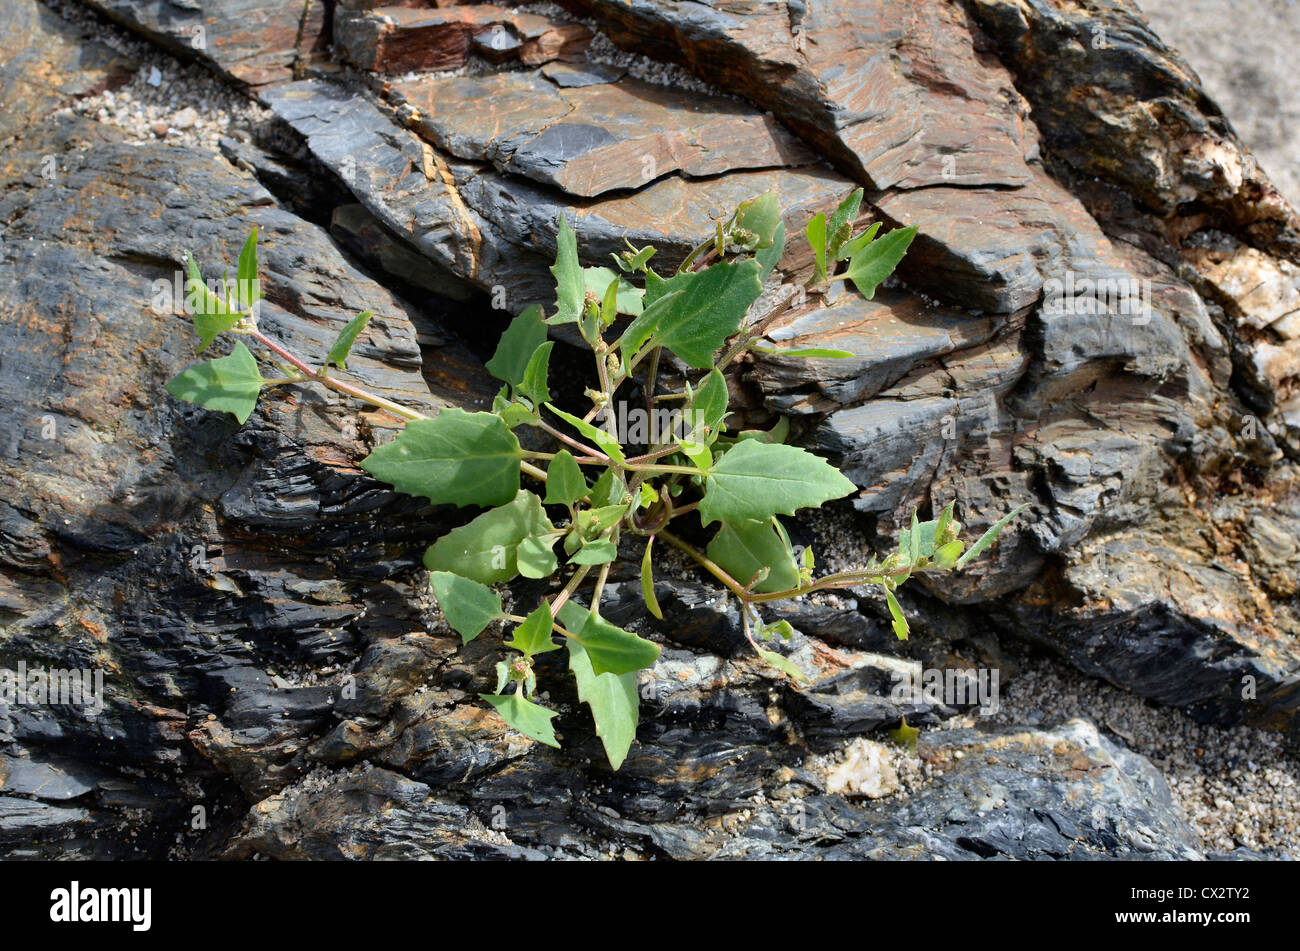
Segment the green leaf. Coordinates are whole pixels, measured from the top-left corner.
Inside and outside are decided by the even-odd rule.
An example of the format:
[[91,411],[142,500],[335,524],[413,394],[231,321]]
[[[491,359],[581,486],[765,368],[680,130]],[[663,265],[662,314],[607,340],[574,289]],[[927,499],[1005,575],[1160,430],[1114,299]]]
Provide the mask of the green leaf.
[[844,244],[836,255],[835,260],[843,260],[852,256],[870,244],[881,227],[881,222],[875,222],[861,234]]
[[854,254],[845,275],[866,299],[871,299],[878,285],[888,277],[902,259],[917,232],[915,226],[895,229]]
[[517,549],[523,540],[534,536],[555,534],[556,530],[547,518],[537,496],[526,490],[519,490],[511,502],[483,513],[467,524],[450,531],[431,546],[424,556],[424,565],[432,571],[447,571],[487,584],[509,581],[518,574]]
[[584,542],[582,548],[570,558],[570,563],[577,565],[596,565],[611,562],[617,557],[617,547],[607,539],[598,539],[592,541]]
[[575,416],[557,408],[549,403],[545,403],[547,409],[574,427],[578,432],[592,441],[614,462],[621,465],[625,460],[621,446],[616,437],[605,430],[597,427]]
[[956,562],[955,567],[961,569],[972,560],[993,544],[1004,527],[1027,508],[1028,504],[1022,504],[1002,518],[987,530],[971,548]]
[[955,539],[955,532],[952,538],[948,537],[953,525],[955,500],[951,500],[945,507],[937,520],[935,532],[936,543],[942,544]]
[[[621,766],[635,737],[639,714],[639,693],[636,672],[631,672],[620,675],[610,673],[596,674],[588,654],[581,644],[571,638],[567,641],[570,669],[574,676],[579,699],[589,706],[598,736],[601,740],[611,767],[616,770]],[[576,607],[570,602],[566,607]]]
[[254,226],[239,255],[237,267],[236,298],[238,306],[241,310],[249,310],[262,295],[258,286],[257,227]]
[[584,537],[590,538],[603,532],[620,521],[627,512],[627,503],[623,502],[615,505],[601,506],[583,511],[577,513],[577,524]]
[[432,571],[429,577],[438,603],[450,626],[462,636],[464,643],[469,643],[493,621],[505,617],[500,597],[483,584],[448,571]]
[[776,229],[782,223],[779,199],[775,192],[768,191],[747,202],[743,202],[739,207],[736,223],[738,227],[749,231],[757,236],[757,243],[752,247],[759,248],[769,248],[774,242]]
[[764,594],[798,587],[799,580],[793,552],[787,540],[770,521],[747,520],[738,523],[724,522],[706,549],[707,556],[743,585],[748,583],[762,568],[769,568],[769,575],[753,589]]
[[653,665],[660,653],[659,646],[613,625],[579,605],[570,601],[561,609],[560,616],[564,626],[571,634],[570,643],[577,642],[584,648],[596,674],[610,673],[621,675]]
[[640,581],[644,601],[651,614],[658,619],[663,620],[663,614],[654,589],[651,553],[654,540],[654,536],[650,536],[647,541],[640,568]]
[[[921,559],[921,533],[915,508],[912,515],[908,550],[909,558],[909,564],[914,566]],[[933,533],[931,535],[929,549],[933,552]]]
[[517,688],[515,693],[506,695],[496,694],[479,694],[481,698],[491,704],[508,726],[521,733],[548,746],[559,748],[551,721],[557,714],[543,706],[524,698],[521,692],[522,688]]
[[514,318],[502,335],[493,356],[484,366],[496,378],[517,388],[524,378],[525,371],[534,355],[547,339],[547,329],[540,306],[533,305]]
[[211,410],[229,412],[242,424],[247,420],[255,407],[263,382],[255,359],[245,345],[239,340],[230,355],[197,364],[183,371],[166,384],[166,389],[172,396]]
[[885,586],[885,591],[887,603],[891,615],[893,630],[899,640],[907,640],[909,633],[909,626],[891,587]]
[[684,290],[699,274],[689,271],[676,273],[665,279],[651,269],[646,272],[646,284],[643,302],[646,308],[662,298],[672,293]]
[[938,547],[935,551],[933,556],[935,566],[939,568],[949,568],[954,566],[961,555],[964,548],[964,543],[958,539]]
[[[595,294],[598,299],[604,301],[612,283],[617,282],[615,309],[619,313],[634,317],[642,313],[644,306],[643,299],[645,291],[633,285],[625,278],[611,269],[604,267],[591,267],[583,269],[585,292]],[[648,251],[653,254],[653,248],[645,248],[642,252]]]
[[805,233],[814,253],[815,261],[815,281],[820,282],[825,281],[827,276],[826,263],[826,231],[827,225],[824,213],[819,213],[808,222]]
[[845,242],[841,235],[846,230],[845,225],[851,226],[858,216],[863,195],[863,188],[858,188],[844,199],[830,218],[827,229],[829,240],[827,250],[830,261],[839,260],[838,255]]
[[771,246],[756,251],[754,256],[760,265],[759,277],[761,282],[766,282],[771,273],[779,263],[784,253],[786,242],[786,231],[784,221],[777,226]]
[[711,469],[713,462],[712,452],[706,444],[698,442],[684,440],[675,436],[674,439],[680,450],[701,473],[705,474]]
[[537,535],[527,537],[519,543],[516,553],[517,569],[522,576],[534,579],[548,578],[556,572],[558,564],[553,548],[557,535]]
[[696,274],[675,297],[670,294],[657,298],[625,331],[621,344],[625,356],[634,353],[649,339],[654,346],[664,346],[693,368],[711,368],[714,353],[739,328],[751,305],[762,293],[758,262],[751,258],[743,261],[716,264]]
[[333,365],[346,370],[346,359],[358,335],[366,326],[373,315],[372,311],[366,309],[349,321],[341,330],[326,357],[325,366]]
[[727,414],[729,392],[725,379],[718,370],[714,368],[704,380],[696,392],[691,408],[695,415],[691,420],[692,429],[697,432],[701,426],[709,427],[709,443],[722,430]]
[[229,307],[227,302],[211,292],[203,281],[194,254],[187,253],[188,278],[186,282],[186,295],[185,302],[193,317],[195,330],[200,339],[199,353],[203,353],[217,336],[235,326],[242,315]]
[[653,246],[648,245],[642,248],[638,249],[625,238],[624,240],[630,250],[616,254],[610,254],[616,264],[621,270],[631,273],[646,270],[649,259],[657,252]]
[[784,656],[778,653],[760,648],[756,648],[758,654],[766,663],[788,675],[801,683],[811,683],[810,678],[801,670]]
[[558,225],[556,263],[550,269],[556,281],[557,289],[557,313],[547,321],[551,324],[564,324],[578,321],[582,313],[585,299],[585,283],[582,268],[579,262],[575,235],[567,220],[561,215]]
[[546,341],[533,354],[524,371],[522,379],[517,388],[518,392],[530,400],[535,407],[540,406],[549,401],[550,397],[548,386],[549,358],[554,345],[554,341]]
[[908,725],[905,718],[900,718],[900,725],[897,729],[886,731],[893,741],[913,752],[917,750],[917,743],[920,731],[916,728]]
[[[899,550],[909,554],[911,563],[915,564],[917,558],[929,558],[934,556],[935,548],[937,521],[928,521],[921,523],[914,523],[913,528],[905,528],[900,532],[899,541]],[[910,554],[914,549],[916,553],[915,557]],[[913,539],[917,542],[913,550]]]
[[588,494],[588,486],[579,466],[570,451],[561,449],[548,465],[545,501],[548,504],[568,504],[578,501]]
[[819,506],[828,500],[845,496],[856,490],[854,484],[823,459],[796,447],[747,439],[739,442],[716,463],[706,479],[706,490],[699,509],[702,524],[707,525],[716,520],[742,522],[747,519],[765,520],[776,514],[793,515],[798,508]]
[[446,408],[435,418],[410,421],[394,440],[376,449],[360,465],[374,477],[409,495],[425,497],[436,503],[491,506],[511,502],[519,491],[522,452],[517,439],[499,416],[485,412],[468,413],[458,408]]
[[592,506],[599,508],[621,504],[626,501],[629,493],[623,479],[611,469],[606,469],[598,478],[591,490],[590,497]]
[[506,646],[516,649],[530,658],[535,655],[559,649],[559,645],[555,644],[551,638],[553,619],[549,604],[544,601],[513,630],[511,640],[505,642]]
[[796,358],[844,359],[854,357],[854,353],[847,351],[824,348],[793,348],[785,349],[754,346],[749,348],[755,352],[785,358]]

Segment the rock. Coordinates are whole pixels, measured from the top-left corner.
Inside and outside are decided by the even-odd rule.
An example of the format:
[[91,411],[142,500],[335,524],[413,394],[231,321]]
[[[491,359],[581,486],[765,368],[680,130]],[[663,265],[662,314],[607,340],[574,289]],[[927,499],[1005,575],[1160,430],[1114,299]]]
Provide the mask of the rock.
[[362,69],[391,74],[422,70],[453,70],[464,66],[472,51],[496,63],[514,62],[536,65],[580,53],[590,40],[591,32],[579,24],[553,21],[548,17],[484,3],[480,4],[442,6],[435,9],[395,6],[364,10],[340,9],[334,20],[334,44],[341,56]]
[[[1026,639],[1095,676],[1219,724],[1250,722],[1297,734],[1297,501],[1293,314],[1300,250],[1295,220],[1185,68],[1121,1],[1084,11],[1038,1],[723,5],[575,0],[563,4],[617,43],[660,62],[612,57],[588,25],[514,6],[227,3],[90,2],[158,43],[251,87],[275,117],[214,155],[160,142],[129,143],[106,123],[43,117],[107,76],[92,40],[23,11],[69,84],[0,84],[13,123],[0,180],[0,296],[13,328],[0,342],[0,409],[13,424],[0,463],[11,490],[0,503],[0,656],[106,673],[102,716],[54,706],[0,708],[0,845],[9,855],[267,857],[1201,858],[1203,853],[1153,766],[1079,721],[1054,728],[944,729],[971,709],[896,698],[894,675],[921,666],[1001,665],[998,638]],[[343,322],[365,307],[377,312],[348,365],[362,382],[414,408],[484,407],[497,389],[480,365],[508,315],[555,299],[549,268],[560,214],[574,224],[585,264],[603,264],[628,241],[658,245],[658,268],[671,269],[740,201],[777,189],[790,235],[767,299],[793,294],[814,266],[801,227],[859,185],[867,190],[859,221],[919,230],[902,270],[868,302],[839,288],[811,298],[769,328],[772,349],[735,368],[730,385],[747,421],[790,415],[794,442],[831,454],[859,488],[852,500],[790,527],[824,564],[879,553],[910,518],[958,500],[958,517],[976,534],[1018,504],[1032,506],[977,566],[902,594],[915,639],[899,646],[871,590],[790,604],[795,634],[775,647],[813,681],[800,689],[753,658],[721,589],[665,571],[655,585],[666,621],[644,616],[633,564],[611,573],[606,611],[664,648],[641,682],[642,728],[621,771],[612,772],[557,651],[538,664],[564,747],[555,751],[512,731],[474,696],[491,689],[500,626],[463,646],[434,609],[418,559],[424,546],[466,515],[428,507],[367,479],[355,463],[400,424],[299,387],[266,394],[247,427],[169,400],[160,386],[193,356],[191,333],[174,306],[149,307],[155,280],[173,280],[182,249],[194,247],[209,277],[234,258],[251,223],[262,229],[267,331],[319,361]],[[916,760],[884,739],[904,719],[922,729]],[[779,353],[794,346],[844,347],[852,359],[804,361]],[[714,88],[655,84],[671,62]],[[222,818],[205,831],[190,828],[193,805]],[[540,590],[522,583],[506,593],[517,604]]]
[[135,63],[90,36],[88,31],[73,26],[35,0],[13,0],[0,11],[0,141],[7,140],[32,122],[43,120],[73,99],[116,88],[126,82],[135,68]]
[[827,775],[826,788],[828,793],[842,795],[857,795],[875,799],[895,793],[901,788],[889,748],[878,742],[857,738],[850,743],[846,750],[844,761]]
[[[539,72],[505,72],[493,74],[403,81],[393,84],[393,98],[418,110],[417,129],[434,145],[464,160],[490,159],[500,170],[557,187],[574,196],[595,197],[611,191],[637,188],[674,171],[695,179],[738,169],[812,165],[817,159],[774,120],[737,101],[680,92],[632,79],[565,87],[552,83]],[[472,103],[492,102],[491,123],[486,125]]]
[[[4,656],[64,669],[104,671],[104,711],[94,719],[67,705],[0,707],[0,731],[7,756],[3,791],[81,801],[88,785],[97,791],[89,810],[8,812],[8,842],[72,823],[107,836],[91,854],[167,853],[195,801],[211,811],[226,800],[229,774],[261,797],[301,772],[310,737],[332,719],[325,687],[276,687],[265,669],[285,662],[327,670],[354,654],[361,629],[390,630],[418,622],[418,610],[390,592],[388,579],[408,565],[395,540],[423,530],[394,516],[413,507],[365,478],[354,464],[366,450],[360,429],[346,427],[344,406],[303,391],[268,391],[247,428],[169,399],[161,385],[194,356],[194,336],[172,300],[182,248],[197,247],[207,275],[237,254],[251,223],[260,225],[264,300],[260,326],[312,360],[321,360],[338,329],[361,308],[377,312],[348,361],[354,376],[396,400],[431,409],[447,403],[424,380],[410,309],[347,262],[322,230],[278,208],[268,192],[218,159],[179,147],[127,144],[109,127],[67,118],[27,132],[6,165],[2,216],[11,223],[0,249],[0,296],[17,329],[0,340],[0,400],[13,427],[3,456],[15,491],[1,509],[7,543],[0,564],[8,622],[1,637]],[[40,178],[40,154],[60,153],[66,168],[53,183]],[[393,431],[395,421],[374,413],[368,420],[374,439]],[[454,372],[461,393],[482,369],[472,361]]]
[[329,38],[325,28],[328,18],[324,0],[307,0],[303,3],[287,5],[276,0],[196,0],[192,3],[179,4],[164,0],[84,0],[89,7],[138,32],[177,55],[205,60],[240,82],[255,86],[290,79],[298,68],[322,59]]

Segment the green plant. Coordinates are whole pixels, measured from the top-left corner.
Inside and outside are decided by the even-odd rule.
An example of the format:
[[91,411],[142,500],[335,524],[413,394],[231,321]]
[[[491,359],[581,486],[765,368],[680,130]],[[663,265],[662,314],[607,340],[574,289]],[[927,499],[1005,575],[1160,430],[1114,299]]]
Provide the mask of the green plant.
[[[856,487],[826,460],[782,441],[786,430],[727,432],[728,388],[723,370],[758,342],[791,300],[747,321],[786,245],[785,231],[775,194],[745,202],[667,278],[651,268],[652,246],[613,254],[614,267],[582,268],[573,231],[560,219],[555,266],[556,312],[548,317],[535,305],[511,321],[486,368],[504,384],[489,413],[446,409],[431,419],[335,377],[371,314],[362,312],[343,329],[322,367],[312,368],[257,329],[257,241],[255,229],[239,258],[236,289],[222,294],[206,289],[191,254],[188,302],[203,349],[226,331],[255,340],[279,359],[283,376],[265,380],[242,340],[229,355],[187,368],[166,386],[173,396],[247,419],[263,386],[315,382],[408,419],[403,431],[360,463],[374,477],[433,503],[483,507],[486,511],[437,540],[424,555],[434,593],[449,624],[468,642],[496,621],[514,624],[493,693],[481,695],[510,726],[542,743],[558,747],[550,711],[536,700],[533,657],[565,647],[580,699],[589,706],[610,763],[617,769],[632,744],[638,720],[638,671],[654,665],[660,647],[603,619],[600,609],[605,584],[624,538],[645,539],[639,565],[646,609],[662,619],[652,580],[655,544],[677,547],[739,599],[745,633],[760,659],[799,681],[801,670],[763,643],[792,635],[788,622],[763,620],[759,606],[813,592],[867,584],[881,585],[899,639],[909,630],[893,591],[915,573],[961,568],[987,548],[1018,509],[999,521],[967,549],[950,503],[930,522],[913,517],[892,554],[859,568],[816,577],[813,550],[796,555],[779,517],[850,494]],[[819,213],[806,228],[815,258],[814,273],[795,301],[846,280],[869,299],[903,257],[916,229],[852,233],[862,196],[858,189],[829,218]],[[584,416],[553,406],[548,384],[549,326],[571,324],[595,356],[595,377]],[[618,434],[615,404],[620,387],[638,382],[650,422],[672,403],[667,433]],[[492,586],[516,578],[559,579],[565,569],[572,574],[525,615],[507,613]],[[712,536],[703,552],[669,527],[693,514]],[[554,453],[524,450],[514,431],[535,426],[556,440]],[[664,386],[659,373],[665,351],[688,368],[677,388]],[[784,356],[846,358],[840,350],[787,350]],[[573,598],[592,579],[587,607]],[[616,336],[612,331],[620,314],[630,319]],[[542,495],[523,485],[522,477],[536,481]]]

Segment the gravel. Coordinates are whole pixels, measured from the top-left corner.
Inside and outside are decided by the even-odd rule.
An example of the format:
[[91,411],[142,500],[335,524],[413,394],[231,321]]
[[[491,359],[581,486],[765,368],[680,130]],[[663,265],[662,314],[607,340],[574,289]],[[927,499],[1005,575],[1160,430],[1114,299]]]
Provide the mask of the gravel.
[[1155,706],[1136,696],[1040,657],[1015,658],[1021,667],[1017,677],[1002,685],[1000,710],[983,722],[1019,726],[1049,726],[1074,717],[1087,718],[1131,749],[1147,757],[1164,775],[1180,808],[1207,852],[1225,852],[1241,846],[1260,852],[1300,858],[1300,758],[1285,749],[1282,735],[1245,727],[1221,728],[1198,723],[1177,710]]
[[120,128],[132,142],[161,141],[217,153],[219,140],[224,136],[248,139],[253,125],[272,116],[266,109],[201,65],[184,63],[69,0],[44,0],[47,6],[67,20],[93,33],[95,39],[140,64],[132,78],[120,88],[78,100],[55,115],[80,115]]

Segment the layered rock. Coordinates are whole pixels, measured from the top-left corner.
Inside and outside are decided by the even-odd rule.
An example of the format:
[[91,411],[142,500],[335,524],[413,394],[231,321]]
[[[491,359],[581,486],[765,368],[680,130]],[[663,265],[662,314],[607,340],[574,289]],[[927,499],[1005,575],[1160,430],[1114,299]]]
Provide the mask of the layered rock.
[[[106,670],[107,710],[96,720],[62,708],[8,708],[0,718],[0,843],[13,854],[164,855],[181,831],[186,854],[298,858],[605,856],[612,850],[667,857],[1195,857],[1199,850],[1152,767],[1081,722],[1043,730],[923,732],[920,754],[941,775],[906,796],[862,802],[816,765],[851,737],[877,736],[901,721],[932,728],[958,711],[894,700],[889,685],[901,667],[996,651],[996,632],[1029,638],[1092,674],[1215,722],[1300,726],[1295,370],[1296,222],[1184,66],[1123,2],[1066,10],[1042,1],[682,4],[661,0],[569,0],[581,23],[529,5],[336,3],[331,26],[321,5],[205,0],[189,5],[96,0],[89,5],[250,87],[278,119],[275,135],[221,146],[233,163],[156,143],[138,147],[94,122],[35,122],[54,105],[114,81],[113,57],[76,61],[68,28],[23,13],[62,78],[37,91],[2,74],[9,147],[0,174],[0,297],[13,318],[0,355],[0,399],[12,429],[0,518],[0,657]],[[799,540],[836,559],[880,547],[912,511],[959,500],[959,516],[976,532],[1018,503],[1033,506],[982,564],[902,600],[917,637],[900,648],[869,590],[838,602],[789,605],[797,634],[784,649],[815,681],[803,691],[747,660],[736,620],[709,584],[661,577],[664,624],[643,617],[630,568],[611,577],[609,615],[665,645],[643,688],[644,723],[622,772],[610,773],[568,681],[548,670],[565,750],[539,749],[475,703],[495,659],[495,631],[462,648],[430,607],[417,556],[458,515],[417,505],[364,477],[355,462],[399,423],[302,389],[269,393],[246,428],[168,400],[160,387],[191,355],[185,319],[147,303],[192,246],[208,272],[233,259],[250,223],[262,228],[267,330],[315,360],[356,310],[377,312],[348,365],[364,384],[413,407],[483,406],[494,391],[479,362],[507,314],[552,301],[556,220],[568,217],[587,265],[632,244],[656,244],[660,271],[674,267],[739,201],[778,190],[791,237],[772,283],[802,283],[813,267],[801,226],[860,184],[868,190],[859,221],[920,229],[898,278],[867,301],[840,288],[791,309],[731,384],[747,419],[789,415],[796,438],[831,455],[860,489],[840,514],[850,540],[818,523],[791,526]],[[655,84],[655,69],[607,55],[611,41],[692,73],[696,83]],[[792,345],[852,350],[847,361],[782,357]],[[193,804],[219,817],[202,833],[189,828]]]

